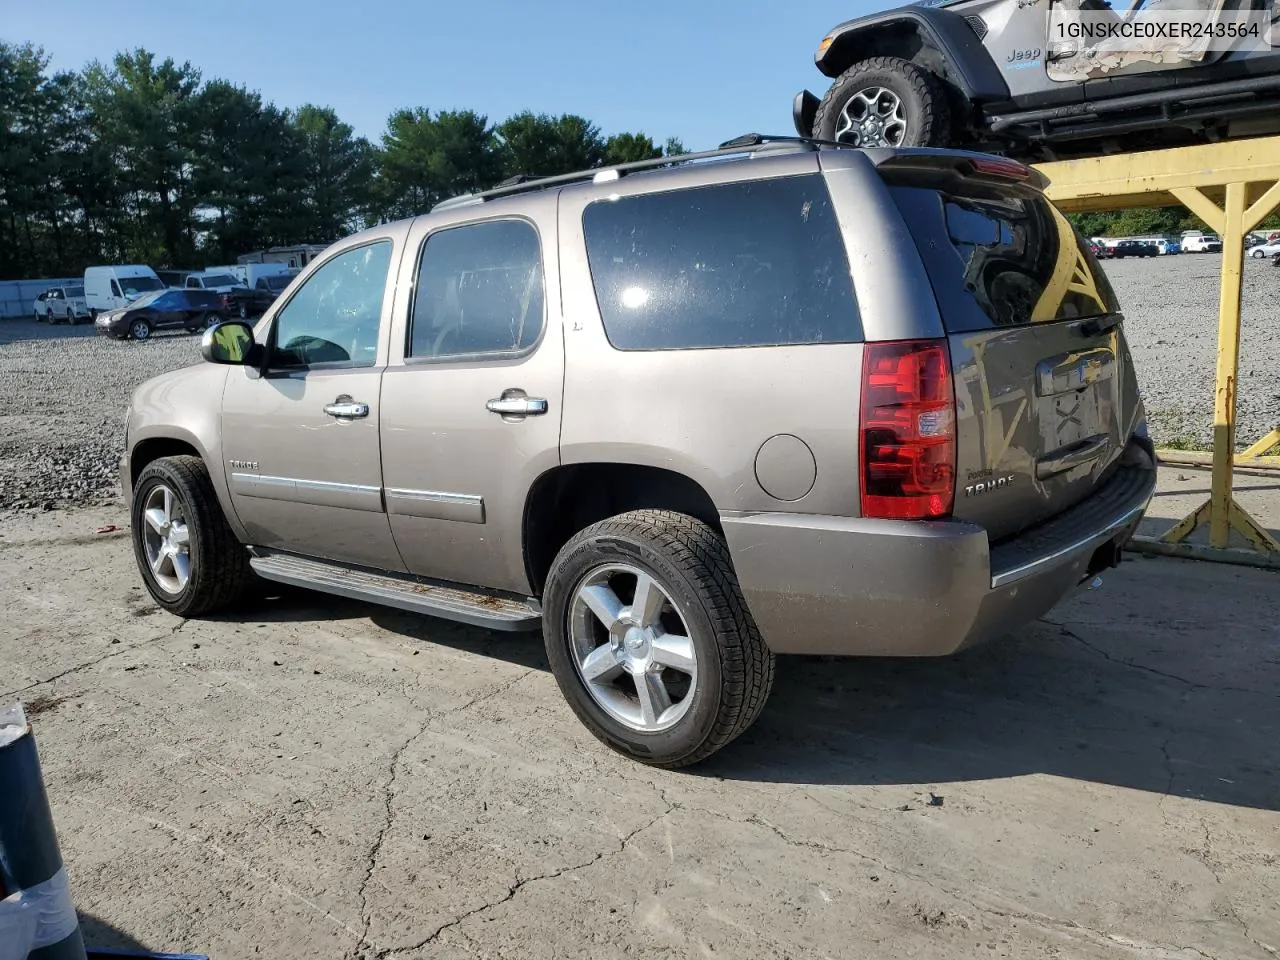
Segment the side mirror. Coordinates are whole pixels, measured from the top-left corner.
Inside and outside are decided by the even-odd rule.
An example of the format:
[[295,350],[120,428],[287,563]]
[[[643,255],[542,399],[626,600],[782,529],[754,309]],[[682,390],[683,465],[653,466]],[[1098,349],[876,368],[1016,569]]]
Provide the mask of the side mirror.
[[229,365],[247,365],[255,363],[260,353],[259,345],[255,343],[252,328],[246,324],[238,321],[229,321],[216,324],[208,328],[202,336],[201,351],[203,358],[208,362]]

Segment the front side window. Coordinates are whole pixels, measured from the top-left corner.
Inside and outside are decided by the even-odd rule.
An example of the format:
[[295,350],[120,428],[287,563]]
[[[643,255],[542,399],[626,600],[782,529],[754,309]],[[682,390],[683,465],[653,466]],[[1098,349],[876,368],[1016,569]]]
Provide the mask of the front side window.
[[829,193],[820,174],[676,190],[594,202],[584,210],[583,223],[590,269],[605,330],[613,347],[623,350],[659,350],[857,342],[863,338],[847,256]]
[[482,354],[508,354],[523,351],[536,342],[544,322],[544,284],[538,235],[532,225],[522,220],[499,220],[443,229],[428,237],[420,259],[407,356],[418,358],[436,358]]
[[116,298],[122,297],[120,286],[116,280],[112,279],[110,283],[112,294]]
[[392,241],[383,240],[345,251],[323,264],[294,295],[275,319],[271,367],[289,369],[317,367],[364,367],[374,365],[386,286],[392,253]]

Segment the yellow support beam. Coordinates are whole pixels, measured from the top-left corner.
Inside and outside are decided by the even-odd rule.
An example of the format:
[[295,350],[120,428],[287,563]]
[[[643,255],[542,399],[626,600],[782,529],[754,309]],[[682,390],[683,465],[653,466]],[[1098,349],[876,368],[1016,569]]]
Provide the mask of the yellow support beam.
[[1252,459],[1261,458],[1273,448],[1280,446],[1280,426],[1242,452],[1238,459]]
[[[1120,209],[1131,206],[1170,205],[1175,189],[1202,188],[1214,190],[1233,182],[1272,185],[1280,180],[1280,136],[1047,163],[1037,166],[1051,181],[1047,194],[1061,209],[1071,212]],[[1257,191],[1257,203],[1265,199],[1267,187]],[[1276,205],[1272,202],[1262,216]]]
[[[1233,494],[1233,468],[1247,460],[1265,461],[1263,454],[1280,443],[1280,427],[1238,455],[1235,450],[1236,392],[1239,362],[1243,237],[1280,205],[1280,136],[1042,164],[1038,168],[1050,181],[1045,194],[1063,211],[1077,212],[1182,203],[1224,239],[1220,280],[1211,493],[1208,500],[1157,540],[1143,539],[1152,552],[1238,561],[1241,555],[1256,556],[1272,565],[1280,563],[1280,544],[1237,503]],[[1207,547],[1184,542],[1204,525],[1210,529]],[[1233,532],[1247,542],[1251,549],[1243,551],[1230,547]]]

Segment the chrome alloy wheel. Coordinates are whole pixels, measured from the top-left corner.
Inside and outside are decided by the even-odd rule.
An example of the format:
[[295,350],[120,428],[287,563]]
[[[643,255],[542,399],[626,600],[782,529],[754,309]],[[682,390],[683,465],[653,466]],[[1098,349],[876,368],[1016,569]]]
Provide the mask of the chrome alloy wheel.
[[835,140],[861,147],[895,147],[903,144],[907,131],[907,120],[904,107],[899,96],[888,88],[877,86],[860,89],[848,99],[840,112],[835,133]]
[[168,486],[161,484],[153,488],[146,497],[143,513],[145,521],[142,537],[146,557],[156,584],[166,593],[174,595],[181,593],[189,581],[192,571],[189,530],[180,502]]
[[595,568],[577,585],[569,611],[569,632],[574,662],[592,698],[615,720],[632,729],[651,734],[669,729],[682,719],[691,707],[697,686],[698,668],[695,646],[689,634],[688,621],[662,586],[648,573],[630,565],[612,564]]

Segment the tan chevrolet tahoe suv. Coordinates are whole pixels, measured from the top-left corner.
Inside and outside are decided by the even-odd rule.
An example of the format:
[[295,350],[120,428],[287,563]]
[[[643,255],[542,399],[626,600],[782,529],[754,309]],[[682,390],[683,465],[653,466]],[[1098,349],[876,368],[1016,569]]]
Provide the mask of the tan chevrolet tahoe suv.
[[694,763],[729,743],[758,717],[772,685],[775,654],[939,656],[1023,625],[1118,559],[1154,491],[1155,463],[1116,299],[1086,245],[1043,196],[1041,175],[1009,160],[951,151],[855,149],[751,136],[715,151],[506,186],[439,204],[429,215],[373,228],[333,245],[291,283],[255,327],[229,321],[205,332],[204,363],[144,383],[131,401],[123,476],[140,574],[159,605],[184,618],[222,611],[260,580],[290,584],[500,630],[542,630],[552,670],[573,711],[599,739],[637,760],[666,767]]

